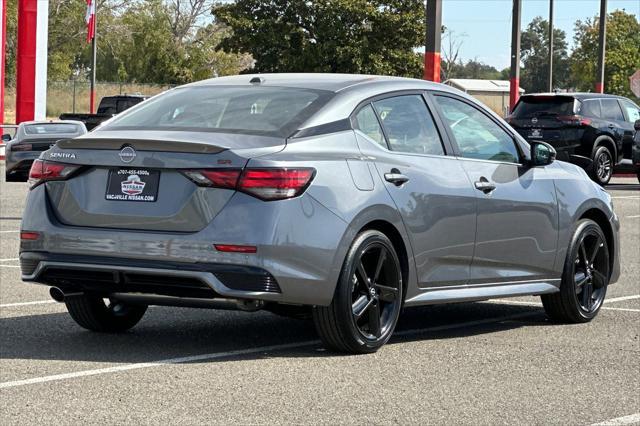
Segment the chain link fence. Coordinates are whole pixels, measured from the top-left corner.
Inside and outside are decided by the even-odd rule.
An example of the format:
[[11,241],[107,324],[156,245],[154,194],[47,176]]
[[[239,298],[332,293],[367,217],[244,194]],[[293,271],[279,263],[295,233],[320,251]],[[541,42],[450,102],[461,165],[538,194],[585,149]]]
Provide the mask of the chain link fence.
[[[68,81],[49,81],[47,87],[47,103],[46,114],[48,118],[57,118],[60,114],[68,112],[83,113],[89,113],[90,82],[86,80],[70,80]],[[105,96],[124,94],[132,94],[155,95],[172,87],[173,86],[149,83],[96,82],[96,109],[101,98]],[[15,123],[15,87],[7,87],[5,94],[5,123]]]

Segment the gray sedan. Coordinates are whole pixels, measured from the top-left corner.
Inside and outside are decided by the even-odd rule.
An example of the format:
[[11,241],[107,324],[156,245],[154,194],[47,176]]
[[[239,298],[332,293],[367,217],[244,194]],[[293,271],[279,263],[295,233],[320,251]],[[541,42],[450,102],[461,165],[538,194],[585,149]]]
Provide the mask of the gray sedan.
[[27,181],[30,168],[33,161],[39,157],[42,152],[47,150],[58,140],[72,138],[85,134],[87,131],[83,123],[75,121],[31,121],[21,123],[17,129],[13,139],[8,142],[5,149],[6,161],[6,182]]
[[356,75],[314,74],[269,74],[218,78],[176,88],[133,107],[88,135],[60,142],[42,154],[31,170],[31,187],[22,224],[20,256],[23,280],[51,286],[51,297],[64,303],[77,324],[92,331],[117,332],[129,329],[141,320],[148,305],[160,305],[251,310],[265,309],[281,315],[311,318],[326,347],[343,352],[362,353],[377,351],[391,337],[403,307],[539,294],[550,317],[559,322],[587,322],[595,317],[603,303],[608,286],[620,277],[618,223],[609,194],[576,166],[556,160],[553,148],[544,142],[527,143],[497,115],[462,92],[443,85],[410,79]]

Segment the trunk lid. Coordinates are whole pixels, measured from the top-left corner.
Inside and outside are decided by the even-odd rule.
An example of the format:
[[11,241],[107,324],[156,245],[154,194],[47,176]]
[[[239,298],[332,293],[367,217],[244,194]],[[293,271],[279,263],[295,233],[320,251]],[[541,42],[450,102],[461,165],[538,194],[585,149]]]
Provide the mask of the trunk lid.
[[61,223],[72,226],[168,232],[196,232],[206,227],[234,194],[234,190],[198,186],[181,172],[185,170],[202,169],[243,169],[250,158],[284,149],[285,140],[280,138],[234,134],[187,132],[117,132],[94,133],[72,140],[64,140],[42,155],[42,159],[84,166],[71,179],[46,182],[47,193],[53,212]]

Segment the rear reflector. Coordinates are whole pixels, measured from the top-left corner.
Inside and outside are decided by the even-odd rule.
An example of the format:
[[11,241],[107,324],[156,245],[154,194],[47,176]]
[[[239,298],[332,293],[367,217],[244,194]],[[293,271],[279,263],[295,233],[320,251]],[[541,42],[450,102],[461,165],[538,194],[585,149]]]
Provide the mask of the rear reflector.
[[250,168],[245,170],[235,169],[215,169],[187,170],[183,172],[187,177],[200,186],[235,189],[266,201],[280,200],[300,196],[308,186],[313,178],[316,170],[312,168]]
[[43,182],[53,180],[64,180],[68,178],[81,167],[79,166],[52,162],[40,159],[36,159],[33,163],[30,170],[28,182],[34,187]]
[[218,244],[214,244],[214,246],[217,250],[221,252],[244,253],[257,253],[257,246],[240,245]]
[[20,239],[23,240],[35,240],[39,239],[40,235],[41,234],[37,232],[25,231],[21,231],[20,235]]
[[588,126],[591,124],[592,120],[588,118],[580,116],[581,115],[571,115],[569,116],[558,116],[556,117],[557,119],[565,124],[569,125],[578,126]]
[[11,151],[15,152],[22,151],[32,151],[32,144],[16,144],[11,147]]

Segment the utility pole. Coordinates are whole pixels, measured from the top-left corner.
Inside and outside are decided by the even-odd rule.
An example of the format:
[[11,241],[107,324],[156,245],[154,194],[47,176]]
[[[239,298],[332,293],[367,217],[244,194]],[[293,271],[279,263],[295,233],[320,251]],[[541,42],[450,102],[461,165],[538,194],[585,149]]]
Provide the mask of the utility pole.
[[425,52],[424,79],[429,81],[440,82],[441,58],[440,54],[441,50],[442,16],[442,0],[427,0],[426,9],[426,29]]
[[604,84],[605,62],[606,38],[606,28],[607,6],[607,0],[601,0],[600,6],[599,27],[599,46],[598,69],[596,78],[595,89],[596,93],[604,93]]
[[96,84],[97,45],[97,0],[93,0],[95,4],[94,5],[95,10],[93,20],[93,27],[92,50],[92,69],[90,93],[90,113],[93,114],[95,113]]
[[554,0],[549,0],[549,33],[548,38],[549,42],[548,65],[549,92],[553,92],[553,65],[554,43],[554,25],[553,21],[554,17],[553,15],[554,9]]
[[521,25],[521,0],[513,0],[512,31],[511,56],[510,81],[510,112],[512,112],[519,97],[519,83],[520,65]]

